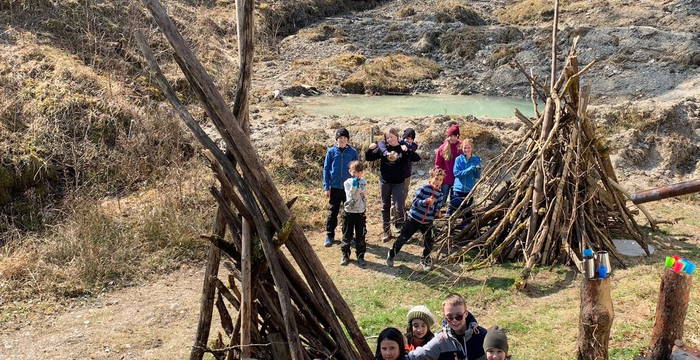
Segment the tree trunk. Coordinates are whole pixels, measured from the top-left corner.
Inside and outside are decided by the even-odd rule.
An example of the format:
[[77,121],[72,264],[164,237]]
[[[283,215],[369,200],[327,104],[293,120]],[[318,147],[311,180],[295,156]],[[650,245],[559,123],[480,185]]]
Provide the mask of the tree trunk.
[[608,346],[611,328],[614,316],[612,301],[610,291],[610,278],[605,279],[582,280],[578,343],[577,344],[578,351],[577,360],[608,360]]
[[669,359],[676,339],[682,340],[684,321],[687,313],[692,277],[684,274],[678,274],[668,268],[665,268],[661,281],[659,296],[656,312],[655,323],[652,333],[650,359],[653,360]]

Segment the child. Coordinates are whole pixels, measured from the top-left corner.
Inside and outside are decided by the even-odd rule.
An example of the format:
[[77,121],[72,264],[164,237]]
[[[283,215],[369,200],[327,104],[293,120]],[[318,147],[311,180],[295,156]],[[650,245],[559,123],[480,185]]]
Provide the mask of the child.
[[406,242],[415,232],[420,230],[424,235],[424,248],[421,260],[421,264],[426,272],[432,268],[432,261],[429,255],[432,249],[433,235],[433,220],[439,215],[439,211],[445,200],[445,196],[440,190],[446,173],[441,169],[433,168],[430,173],[429,183],[423,186],[417,191],[411,207],[408,213],[408,219],[403,227],[399,236],[392,248],[388,251],[386,262],[388,266],[392,267],[394,262],[394,258],[401,248]]
[[[416,134],[415,130],[411,128],[406,128],[403,133],[402,139],[400,143],[405,144],[410,151],[416,152],[419,145],[415,142]],[[408,162],[404,172],[405,178],[403,185],[404,190],[404,194],[409,194],[409,190],[412,173],[412,163],[420,160],[420,156],[416,153],[416,160],[412,160]],[[391,210],[392,216],[397,216],[397,210],[395,206],[392,206]],[[381,147],[379,151],[383,151]]]
[[446,132],[446,139],[436,151],[435,163],[435,167],[445,171],[445,178],[441,189],[445,197],[445,201],[449,197],[451,197],[452,189],[454,182],[454,176],[453,172],[455,160],[462,153],[459,139],[460,133],[459,127],[456,123],[452,123]]
[[383,330],[379,335],[377,342],[377,347],[375,353],[375,360],[408,360],[407,353],[405,345],[404,337],[398,329],[390,327]]
[[353,239],[353,232],[356,248],[357,262],[360,267],[365,267],[366,263],[364,257],[366,246],[365,240],[366,228],[366,218],[365,214],[366,206],[365,197],[366,181],[363,177],[364,167],[363,163],[359,161],[352,161],[349,165],[349,172],[352,177],[348,179],[344,182],[344,187],[346,199],[344,207],[345,216],[343,227],[343,240],[341,245],[342,257],[340,265],[344,266],[348,264],[351,250],[351,243]]
[[428,308],[422,305],[412,307],[407,315],[408,321],[408,325],[406,335],[407,342],[406,347],[409,352],[424,345],[434,337],[431,328],[435,322],[435,318]]
[[498,326],[496,325],[489,328],[484,339],[483,348],[486,353],[486,360],[512,360],[512,357],[508,353],[509,348],[506,333]]
[[323,173],[323,186],[325,194],[329,199],[329,203],[328,207],[329,211],[326,223],[326,238],[323,246],[330,247],[334,241],[335,229],[337,225],[337,218],[340,208],[341,203],[345,201],[345,193],[343,185],[345,181],[350,177],[349,170],[349,163],[358,159],[358,153],[354,148],[348,145],[349,137],[349,133],[347,129],[343,128],[338,128],[335,135],[336,141],[336,145],[328,149],[324,162]]
[[[481,171],[481,161],[479,157],[472,155],[473,145],[472,140],[467,138],[462,141],[461,146],[462,153],[455,161],[453,172],[455,177],[452,200],[451,198],[448,215],[456,211],[471,191],[477,181],[480,177]],[[471,216],[471,210],[465,211],[464,220],[462,226],[467,224]],[[463,207],[468,208],[473,204],[473,196]]]
[[366,152],[365,157],[366,161],[373,161],[381,159],[380,170],[380,177],[382,208],[383,236],[383,242],[390,241],[392,236],[390,227],[391,221],[390,209],[392,202],[392,198],[397,210],[398,215],[395,221],[396,227],[400,229],[403,224],[405,215],[405,199],[406,195],[403,191],[403,185],[405,178],[405,169],[410,161],[416,161],[420,159],[416,153],[408,148],[408,146],[399,142],[398,131],[394,128],[390,128],[385,134],[385,140],[378,145],[373,143]]

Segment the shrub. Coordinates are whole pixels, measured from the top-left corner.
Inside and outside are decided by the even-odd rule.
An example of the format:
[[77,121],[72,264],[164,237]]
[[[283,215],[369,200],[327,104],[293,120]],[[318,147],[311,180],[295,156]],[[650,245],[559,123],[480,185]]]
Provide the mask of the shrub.
[[410,93],[412,85],[421,80],[428,79],[434,79],[439,75],[440,69],[437,63],[429,59],[410,56],[399,54],[394,54],[389,56],[372,59],[340,84],[347,91],[353,93],[374,93],[378,94],[395,93]]

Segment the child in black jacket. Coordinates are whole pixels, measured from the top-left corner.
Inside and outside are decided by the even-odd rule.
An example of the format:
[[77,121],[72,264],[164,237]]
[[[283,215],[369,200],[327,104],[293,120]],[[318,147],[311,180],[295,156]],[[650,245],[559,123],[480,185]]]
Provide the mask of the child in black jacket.
[[380,167],[380,182],[382,205],[383,239],[384,243],[390,241],[392,237],[390,228],[391,216],[390,212],[392,200],[399,216],[394,220],[397,228],[401,228],[403,224],[405,215],[405,201],[406,195],[404,189],[404,181],[406,178],[406,169],[409,165],[411,161],[417,161],[421,158],[406,145],[399,142],[399,137],[398,130],[394,128],[390,128],[385,134],[381,146],[373,143],[365,153],[365,160],[370,161],[381,160]]

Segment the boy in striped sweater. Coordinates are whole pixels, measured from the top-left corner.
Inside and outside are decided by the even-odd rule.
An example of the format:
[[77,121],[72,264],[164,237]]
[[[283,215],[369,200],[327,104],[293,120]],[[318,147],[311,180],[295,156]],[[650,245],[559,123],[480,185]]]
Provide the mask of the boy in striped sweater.
[[392,267],[396,256],[403,246],[417,231],[421,231],[424,236],[424,248],[421,260],[421,264],[426,272],[432,268],[432,261],[430,257],[430,253],[433,245],[433,234],[434,230],[432,225],[435,218],[440,216],[440,210],[445,202],[445,196],[441,191],[441,187],[446,173],[441,169],[435,168],[430,171],[430,178],[428,184],[424,185],[417,191],[411,207],[408,213],[407,220],[402,228],[399,236],[388,253],[386,260],[387,266]]

